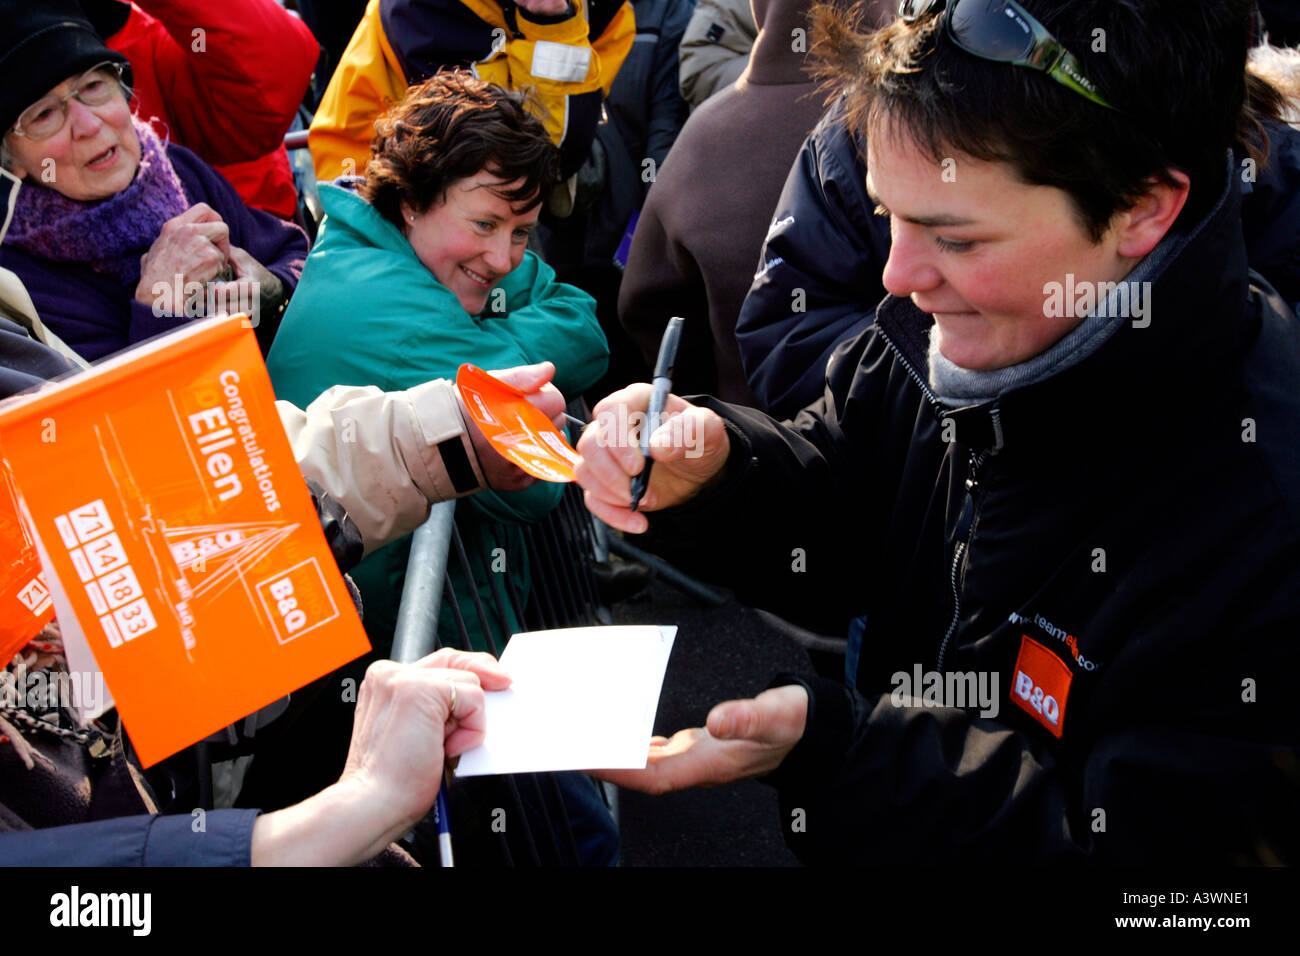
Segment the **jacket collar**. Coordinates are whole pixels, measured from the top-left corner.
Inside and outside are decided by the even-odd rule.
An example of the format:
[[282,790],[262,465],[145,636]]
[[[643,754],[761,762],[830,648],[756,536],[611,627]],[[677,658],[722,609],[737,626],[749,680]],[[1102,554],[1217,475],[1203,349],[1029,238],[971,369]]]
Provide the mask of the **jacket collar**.
[[1258,317],[1249,308],[1248,266],[1240,219],[1241,195],[1231,171],[1217,203],[1183,240],[1180,249],[1148,277],[1151,282],[1149,324],[1139,328],[1127,320],[1095,353],[1046,380],[1009,391],[992,402],[944,412],[924,381],[932,316],[917,309],[910,300],[889,296],[877,307],[876,327],[914,374],[941,418],[950,418],[956,426],[956,440],[965,446],[997,452],[1005,448],[1108,432],[1129,434],[1151,425],[1151,415],[1134,415],[1135,408],[1161,403],[1179,403],[1213,390],[1207,386],[1235,366],[1258,331]]
[[355,234],[366,244],[417,258],[409,242],[399,229],[381,215],[364,199],[352,189],[324,182],[317,188],[326,219],[322,229],[328,237],[331,230],[347,230]]

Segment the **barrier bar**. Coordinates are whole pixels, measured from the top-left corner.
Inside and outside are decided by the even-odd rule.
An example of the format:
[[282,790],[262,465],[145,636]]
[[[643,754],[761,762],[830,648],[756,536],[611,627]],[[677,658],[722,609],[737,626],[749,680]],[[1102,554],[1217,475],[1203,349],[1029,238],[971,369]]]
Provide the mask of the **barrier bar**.
[[391,654],[392,659],[400,663],[411,663],[431,653],[436,647],[439,613],[449,548],[454,521],[455,500],[434,504],[426,521],[413,533],[407,568],[407,575],[400,601]]

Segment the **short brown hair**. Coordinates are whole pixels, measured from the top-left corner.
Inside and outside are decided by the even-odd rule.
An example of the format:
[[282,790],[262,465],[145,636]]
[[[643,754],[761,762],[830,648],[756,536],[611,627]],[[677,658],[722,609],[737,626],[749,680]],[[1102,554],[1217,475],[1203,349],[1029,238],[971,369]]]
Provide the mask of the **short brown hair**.
[[518,188],[497,192],[505,200],[529,209],[541,202],[559,177],[559,153],[540,121],[528,112],[523,98],[462,71],[443,71],[409,89],[405,97],[378,120],[360,193],[385,219],[402,228],[401,202],[421,214],[440,201],[453,183],[486,170],[508,183],[523,179]]
[[872,33],[862,9],[821,3],[814,11],[815,38],[822,61],[821,75],[846,92],[849,127],[865,141],[867,128],[882,119],[885,134],[905,133],[936,163],[954,149],[981,160],[1008,162],[1024,182],[1061,188],[1071,196],[1080,223],[1096,243],[1116,212],[1133,206],[1152,178],[1172,183],[1167,169],[1183,170],[1193,185],[1183,216],[1193,222],[1210,209],[1223,187],[1227,150],[1233,146],[1263,163],[1269,144],[1261,121],[1277,117],[1281,95],[1245,69],[1251,22],[1251,0],[1018,0],[1082,62],[1083,70],[1119,109],[1113,111],[1091,103],[1037,71],[983,60],[960,49],[944,34],[937,11],[911,23],[900,19]]

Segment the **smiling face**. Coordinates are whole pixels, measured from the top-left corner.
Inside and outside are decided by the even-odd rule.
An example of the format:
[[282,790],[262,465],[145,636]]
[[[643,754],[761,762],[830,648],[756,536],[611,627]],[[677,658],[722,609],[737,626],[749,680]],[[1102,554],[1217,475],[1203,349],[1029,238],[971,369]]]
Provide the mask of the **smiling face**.
[[1093,244],[1079,223],[1067,193],[1054,187],[1025,184],[1006,163],[990,163],[956,153],[945,166],[937,165],[905,135],[877,122],[868,138],[868,191],[891,218],[892,249],[882,277],[885,288],[893,295],[910,298],[919,309],[934,316],[938,351],[947,359],[965,369],[992,370],[1020,363],[1047,350],[1083,320],[1076,316],[1046,317],[1044,286],[1073,274],[1076,282],[1116,281],[1126,276],[1140,259],[1126,229],[1131,214],[1120,213],[1099,243]]
[[[9,132],[4,140],[12,158],[12,171],[21,178],[28,176],[69,198],[80,201],[93,201],[105,199],[125,189],[134,179],[141,157],[140,143],[132,124],[129,106],[124,95],[115,95],[107,102],[90,108],[74,98],[67,99],[67,115],[63,127],[51,137],[38,141]],[[71,91],[82,75],[78,74],[51,90],[51,94],[61,97]]]
[[538,220],[540,204],[522,212],[494,191],[521,186],[522,179],[508,184],[485,169],[475,175],[453,182],[442,199],[422,214],[416,214],[404,205],[401,209],[408,238],[418,258],[439,282],[455,294],[460,303],[470,315],[478,315],[485,307],[491,289],[522,261],[530,231]]

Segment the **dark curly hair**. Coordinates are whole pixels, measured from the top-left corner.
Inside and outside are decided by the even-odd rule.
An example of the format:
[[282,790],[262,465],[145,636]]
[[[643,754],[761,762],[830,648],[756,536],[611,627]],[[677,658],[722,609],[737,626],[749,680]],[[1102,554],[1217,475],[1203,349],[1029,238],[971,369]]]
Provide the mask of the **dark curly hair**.
[[522,204],[525,211],[540,203],[559,179],[559,153],[540,120],[530,114],[522,97],[490,84],[465,71],[444,71],[409,89],[405,97],[378,120],[360,194],[389,221],[401,229],[404,225],[400,206],[403,202],[418,214],[441,201],[451,184],[485,170],[507,183],[523,180],[516,189],[494,191],[512,205]]

